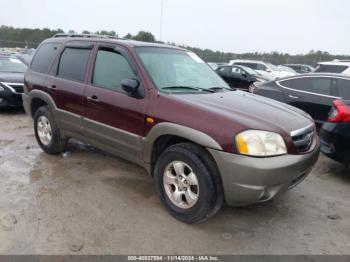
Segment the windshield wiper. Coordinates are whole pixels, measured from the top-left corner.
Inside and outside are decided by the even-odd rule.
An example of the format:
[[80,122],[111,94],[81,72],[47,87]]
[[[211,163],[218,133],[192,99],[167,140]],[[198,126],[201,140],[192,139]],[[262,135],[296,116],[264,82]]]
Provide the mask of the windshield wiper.
[[219,87],[211,87],[206,90],[210,90],[214,92],[215,92],[219,90],[225,90],[234,91],[237,89],[235,88],[222,87],[218,86]]
[[194,90],[202,92],[206,92],[215,93],[215,90],[208,89],[202,88],[191,86],[184,86],[178,85],[180,86],[168,86],[160,88],[162,90],[170,90],[183,89]]

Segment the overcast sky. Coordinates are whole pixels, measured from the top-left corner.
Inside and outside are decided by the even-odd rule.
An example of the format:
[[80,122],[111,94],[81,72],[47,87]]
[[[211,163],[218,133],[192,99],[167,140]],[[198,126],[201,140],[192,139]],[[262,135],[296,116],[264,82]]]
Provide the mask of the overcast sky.
[[[167,41],[199,47],[238,53],[253,51],[276,51],[294,54],[299,53],[306,53],[311,50],[321,50],[336,54],[345,54],[350,55],[350,1],[346,0],[163,0],[163,10],[162,41]],[[136,34],[140,30],[151,31],[159,40],[160,34],[160,20],[161,0],[60,0],[56,1],[46,0],[0,0],[1,11],[0,24],[18,27],[61,28],[66,31],[72,29],[80,32],[84,30],[94,31],[103,29],[116,31],[120,37],[128,33]]]

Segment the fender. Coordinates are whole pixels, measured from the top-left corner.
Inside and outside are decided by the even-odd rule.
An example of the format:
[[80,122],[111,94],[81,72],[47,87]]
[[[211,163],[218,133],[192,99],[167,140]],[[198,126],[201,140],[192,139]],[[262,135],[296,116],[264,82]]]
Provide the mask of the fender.
[[46,92],[39,90],[33,90],[26,94],[22,94],[23,102],[26,113],[32,117],[33,117],[33,113],[31,112],[32,100],[36,98],[38,98],[44,101],[53,111],[57,111],[57,108],[55,103],[51,96],[46,93]]
[[194,142],[204,147],[205,147],[222,151],[222,147],[211,137],[203,132],[197,130],[192,128],[168,122],[164,122],[156,125],[151,129],[145,138],[143,138],[144,142],[143,154],[143,158],[144,162],[149,163],[151,162],[152,152],[153,146],[156,140],[160,137],[164,135],[172,135],[184,138]]

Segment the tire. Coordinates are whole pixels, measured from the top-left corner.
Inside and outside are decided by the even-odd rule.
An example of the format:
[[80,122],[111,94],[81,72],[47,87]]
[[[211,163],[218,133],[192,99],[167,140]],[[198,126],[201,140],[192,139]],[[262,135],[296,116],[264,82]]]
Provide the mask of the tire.
[[[182,143],[167,148],[157,159],[154,171],[154,181],[156,189],[161,201],[171,215],[182,222],[189,223],[199,223],[209,218],[219,211],[223,203],[223,195],[220,176],[215,164],[211,159],[208,153],[203,149],[195,144],[187,143]],[[184,174],[184,178],[181,183],[178,174],[179,173]],[[193,177],[191,173],[195,173],[196,181]],[[181,171],[176,173],[175,167]]]
[[[42,106],[35,112],[34,117],[34,126],[35,136],[39,145],[45,153],[56,155],[61,153],[65,148],[67,143],[67,139],[62,137],[59,129],[58,129],[52,114],[47,106]],[[45,131],[41,131],[44,129],[39,125],[48,122],[50,128],[48,130],[47,125]],[[44,140],[43,136],[46,136],[42,133],[48,134],[47,138],[51,137],[51,139]]]

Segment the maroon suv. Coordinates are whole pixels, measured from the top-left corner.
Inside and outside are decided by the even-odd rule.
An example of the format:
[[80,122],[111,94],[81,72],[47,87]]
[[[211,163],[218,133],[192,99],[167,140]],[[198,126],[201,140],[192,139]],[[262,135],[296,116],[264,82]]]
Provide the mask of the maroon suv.
[[172,46],[98,37],[79,37],[64,35],[45,40],[39,47],[26,75],[23,99],[26,112],[33,117],[35,134],[40,147],[49,154],[57,154],[63,151],[69,138],[74,138],[90,144],[142,166],[153,176],[156,189],[164,205],[174,217],[186,222],[198,222],[215,214],[224,202],[230,205],[245,205],[269,200],[299,183],[308,175],[319,155],[319,142],[313,121],[308,115],[297,109],[262,97],[232,89],[194,53]]

